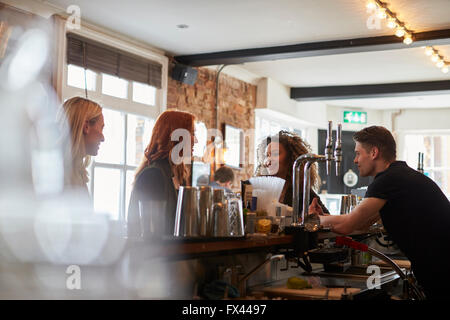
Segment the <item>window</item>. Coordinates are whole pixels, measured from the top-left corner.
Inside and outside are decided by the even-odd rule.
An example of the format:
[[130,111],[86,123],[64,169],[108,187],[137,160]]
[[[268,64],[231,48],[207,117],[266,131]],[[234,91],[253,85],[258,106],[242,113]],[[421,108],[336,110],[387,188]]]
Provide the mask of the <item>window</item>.
[[446,196],[450,198],[450,134],[439,135],[435,134],[405,134],[404,149],[404,158],[410,167],[416,169],[418,164],[418,152],[424,152],[424,174],[434,180],[446,195]]
[[85,89],[85,85],[87,82],[87,89],[91,91],[96,91],[96,80],[97,74],[88,69],[86,73],[86,79],[85,77],[85,73],[83,68],[73,65],[68,65],[68,73],[67,84],[70,86],[82,89]]
[[196,122],[195,129],[195,135],[198,141],[194,146],[193,155],[195,157],[203,158],[204,157],[207,145],[207,129],[204,123],[202,122]]
[[225,165],[236,168],[240,168],[242,163],[243,150],[243,130],[238,128],[233,127],[225,124],[224,129],[224,140],[225,144],[224,161]]
[[155,105],[156,101],[156,88],[151,86],[150,85],[137,82],[133,82],[133,101],[144,104],[151,105]]
[[126,99],[128,95],[128,81],[111,75],[106,74],[102,74],[102,93],[105,94],[119,98]]
[[95,212],[109,213],[112,219],[122,219],[126,218],[135,170],[144,157],[144,151],[150,140],[155,117],[160,113],[156,105],[161,91],[148,85],[119,78],[115,76],[96,72],[67,64],[65,85],[63,87],[63,98],[67,99],[73,96],[85,96],[85,82],[88,89],[88,97],[102,104],[105,123],[104,131],[105,141],[101,144],[98,155],[92,159],[89,169],[90,176],[89,189],[92,195]]
[[94,157],[91,166],[91,187],[94,203],[94,210],[109,213],[113,219],[121,219],[125,218],[127,213],[129,200],[134,179],[134,171],[142,160],[144,156],[144,150],[149,142],[154,120],[108,109],[104,106],[103,111],[105,122],[104,132],[105,140],[100,147],[98,155]]

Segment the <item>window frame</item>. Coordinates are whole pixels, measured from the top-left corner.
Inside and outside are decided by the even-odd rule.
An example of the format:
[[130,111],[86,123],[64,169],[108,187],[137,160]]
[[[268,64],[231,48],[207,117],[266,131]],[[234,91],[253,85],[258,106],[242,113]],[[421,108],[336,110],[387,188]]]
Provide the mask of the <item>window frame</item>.
[[[401,155],[404,160],[407,161],[406,156],[407,158],[406,137],[413,135],[420,136],[437,137],[448,136],[450,140],[450,130],[404,130],[399,133],[400,137],[400,141]],[[434,172],[439,171],[444,171],[442,172],[450,171],[450,166],[424,166],[424,170],[434,174]],[[446,193],[442,190],[446,196],[450,199],[450,193]],[[446,182],[450,185],[450,180]],[[430,178],[434,181],[434,180],[431,176]],[[434,144],[433,147],[434,149]]]
[[[148,47],[141,43],[135,43],[127,41],[111,35],[105,30],[88,24],[82,21],[80,30],[69,30],[71,32],[139,56],[159,62],[162,66],[162,70],[161,89],[156,88],[155,106],[133,101],[133,81],[125,79],[128,83],[128,90],[126,99],[119,98],[107,95],[102,93],[102,84],[103,78],[102,73],[91,70],[97,73],[95,91],[88,90],[88,98],[92,99],[105,108],[122,113],[124,124],[124,133],[123,137],[124,141],[122,164],[114,164],[92,161],[88,169],[90,174],[88,186],[93,199],[94,199],[95,168],[99,168],[116,169],[120,171],[120,179],[119,220],[126,220],[126,213],[127,175],[128,171],[135,171],[137,166],[127,164],[128,116],[130,114],[146,118],[150,121],[155,121],[158,116],[167,109],[168,66],[168,59],[163,52],[159,52]],[[56,33],[57,38],[56,63],[54,70],[54,85],[57,95],[61,101],[74,96],[85,96],[85,89],[73,87],[67,84],[68,69],[67,58],[66,18],[59,16],[57,18],[57,24],[58,29]]]

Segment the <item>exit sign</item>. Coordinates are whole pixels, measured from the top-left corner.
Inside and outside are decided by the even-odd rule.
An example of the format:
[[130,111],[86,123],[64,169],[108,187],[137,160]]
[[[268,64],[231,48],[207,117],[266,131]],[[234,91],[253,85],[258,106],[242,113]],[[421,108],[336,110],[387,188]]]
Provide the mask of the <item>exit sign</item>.
[[344,111],[343,115],[344,121],[344,123],[365,124],[367,123],[367,112],[349,111]]

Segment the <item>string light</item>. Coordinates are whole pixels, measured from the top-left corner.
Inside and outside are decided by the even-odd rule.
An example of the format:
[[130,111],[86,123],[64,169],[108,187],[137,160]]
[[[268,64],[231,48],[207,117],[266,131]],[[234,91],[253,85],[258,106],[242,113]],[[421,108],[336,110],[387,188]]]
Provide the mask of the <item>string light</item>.
[[377,12],[377,14],[378,18],[383,19],[387,18],[387,16],[386,9],[381,7],[380,7]]
[[403,42],[408,45],[412,43],[413,42],[412,37],[411,35],[407,34],[406,34],[404,38]]
[[428,56],[430,56],[434,53],[434,49],[431,47],[426,47],[425,50],[425,54]]
[[368,1],[366,5],[367,9],[369,10],[373,10],[377,8],[377,5],[375,1],[371,0],[372,1]]
[[[395,29],[394,35],[398,37],[403,38],[403,44],[409,45],[413,42],[413,38],[414,33],[406,27],[404,23],[398,19],[396,14],[389,9],[387,4],[380,0],[367,0],[366,6],[369,12],[375,11],[376,16],[380,19],[387,19],[387,24],[386,24],[389,29]],[[450,63],[444,59],[434,47],[430,46],[422,47],[425,51],[425,54],[430,57],[433,63],[444,73],[448,73]]]
[[391,29],[393,29],[397,27],[396,19],[391,17],[391,18],[388,19],[387,27]]
[[405,29],[402,27],[398,27],[396,30],[395,35],[398,37],[403,37],[405,34]]

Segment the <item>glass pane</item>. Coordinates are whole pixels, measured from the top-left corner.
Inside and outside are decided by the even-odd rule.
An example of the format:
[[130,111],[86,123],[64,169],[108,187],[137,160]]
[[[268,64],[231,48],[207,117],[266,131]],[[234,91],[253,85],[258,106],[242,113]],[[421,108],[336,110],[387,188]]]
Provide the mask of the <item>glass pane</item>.
[[206,125],[202,122],[197,122],[195,128],[195,135],[198,141],[194,146],[193,156],[199,157],[203,157],[206,149],[207,141],[207,130]]
[[109,109],[103,108],[103,113],[105,126],[103,132],[105,140],[100,146],[98,154],[95,158],[96,162],[112,163],[117,164],[122,164],[124,157],[124,116],[121,112],[115,111]]
[[67,85],[78,88],[85,89],[85,79],[87,84],[87,89],[91,91],[96,91],[96,80],[97,74],[90,70],[86,70],[86,80],[85,77],[85,72],[84,68],[69,64],[68,66],[67,79]]
[[94,208],[96,212],[102,212],[109,213],[112,219],[119,219],[120,213],[120,169],[113,169],[97,167],[94,170],[94,194],[93,198],[94,204]]
[[240,149],[241,133],[240,129],[229,126],[226,126],[225,137],[225,144],[226,148],[224,154],[224,160],[225,164],[234,167],[239,167],[240,163]]
[[127,135],[127,165],[137,166],[140,164],[144,156],[145,149],[149,143],[154,123],[153,119],[128,114]]
[[145,104],[151,105],[155,105],[156,103],[156,88],[149,85],[137,82],[133,82],[133,101]]
[[127,170],[126,175],[126,187],[125,194],[126,192],[125,198],[126,196],[125,202],[126,200],[125,214],[126,214],[125,218],[127,218],[128,214],[128,210],[130,198],[131,193],[134,180],[134,177],[135,171],[131,170]]
[[126,99],[128,95],[128,81],[111,75],[106,74],[102,74],[102,93],[105,94],[119,98],[121,98]]

